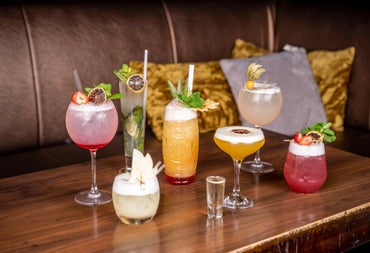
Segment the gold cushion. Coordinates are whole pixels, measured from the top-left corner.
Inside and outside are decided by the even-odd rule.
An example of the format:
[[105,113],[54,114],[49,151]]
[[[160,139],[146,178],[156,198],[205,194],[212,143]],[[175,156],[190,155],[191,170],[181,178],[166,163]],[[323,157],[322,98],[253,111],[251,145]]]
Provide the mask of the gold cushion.
[[[335,131],[343,131],[344,127],[343,126],[345,114],[345,108],[347,100],[347,87],[355,54],[355,47],[351,47],[342,50],[334,51],[316,50],[307,54],[308,59],[318,87],[328,121],[333,123],[331,128]],[[252,47],[249,42],[244,41],[240,39],[237,39],[232,52],[232,58],[246,58],[251,57],[248,51],[246,53],[246,48]],[[261,50],[260,53],[269,53],[265,50]]]
[[[240,125],[240,120],[237,108],[231,92],[230,88],[222,71],[218,61],[209,61],[211,62],[194,63],[194,68],[193,91],[199,91],[203,98],[212,100],[220,103],[217,109],[210,110],[207,112],[198,112],[199,128],[200,132],[202,133],[217,129],[219,127],[229,125]],[[157,64],[149,62],[147,66],[148,92],[147,101],[147,122],[151,127],[158,141],[162,139],[163,125],[163,119],[165,107],[172,99],[167,82],[169,80],[176,86],[179,79],[184,84],[188,74],[189,63],[167,64]],[[143,67],[143,61],[131,61],[129,66],[142,73]]]
[[239,39],[236,39],[232,52],[232,58],[247,58],[261,56],[269,53],[270,52],[266,50],[258,47],[253,44],[254,43],[247,42],[243,40],[238,38]]
[[345,49],[336,51],[330,51],[318,50],[310,52],[307,55],[309,61],[317,83],[321,97],[326,113],[328,121],[333,123],[332,129],[336,131],[343,131],[344,127],[343,128],[345,113],[345,108],[347,100],[347,88],[355,55],[355,47],[350,47]]

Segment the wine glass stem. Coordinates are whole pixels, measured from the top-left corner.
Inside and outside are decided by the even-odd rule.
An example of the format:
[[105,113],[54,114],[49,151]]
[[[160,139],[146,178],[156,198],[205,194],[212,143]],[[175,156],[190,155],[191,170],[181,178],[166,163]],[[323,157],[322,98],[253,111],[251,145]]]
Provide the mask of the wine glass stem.
[[92,184],[90,192],[90,194],[98,194],[98,189],[96,179],[96,151],[94,151],[90,150],[91,160],[92,179]]
[[[260,153],[260,149],[258,149],[255,154],[254,162],[256,166],[257,164],[257,166],[261,165]],[[254,126],[258,129],[260,129],[262,128],[258,125],[256,125]]]
[[234,186],[233,190],[232,195],[234,199],[240,198],[240,170],[242,162],[241,160],[234,160]]

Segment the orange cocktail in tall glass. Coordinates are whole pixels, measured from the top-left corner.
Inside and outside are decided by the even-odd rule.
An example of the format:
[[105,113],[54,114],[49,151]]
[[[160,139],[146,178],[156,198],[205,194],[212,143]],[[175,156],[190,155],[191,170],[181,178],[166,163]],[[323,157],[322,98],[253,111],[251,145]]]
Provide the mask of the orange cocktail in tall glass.
[[166,165],[165,170],[166,177],[168,182],[175,185],[188,184],[194,181],[198,159],[199,145],[199,129],[198,125],[197,112],[193,109],[184,107],[177,99],[173,99],[166,107],[164,116],[163,135],[162,144],[163,160]]

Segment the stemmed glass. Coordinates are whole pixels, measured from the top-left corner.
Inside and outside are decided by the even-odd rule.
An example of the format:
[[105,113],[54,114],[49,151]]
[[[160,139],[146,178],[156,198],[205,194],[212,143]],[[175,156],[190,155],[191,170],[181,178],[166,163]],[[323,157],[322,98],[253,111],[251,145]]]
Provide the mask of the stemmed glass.
[[241,164],[244,158],[260,149],[264,145],[265,141],[263,133],[260,129],[248,127],[240,126],[229,126],[223,127],[217,129],[214,135],[214,141],[218,147],[226,153],[233,159],[234,167],[234,185],[232,193],[224,199],[223,206],[228,208],[235,209],[239,209],[251,207],[254,205],[253,201],[240,193],[240,172]]
[[76,202],[83,205],[99,205],[109,203],[112,199],[112,194],[108,191],[98,189],[96,179],[96,154],[97,150],[104,147],[112,140],[116,133],[118,125],[118,117],[116,108],[111,100],[107,100],[106,102],[100,103],[89,102],[84,104],[77,104],[71,101],[66,112],[66,127],[69,135],[76,144],[82,148],[90,151],[91,157],[92,185],[90,190],[78,193],[75,197]]
[[[247,122],[253,124],[256,128],[261,129],[261,127],[270,123],[277,118],[281,110],[283,99],[280,87],[275,83],[259,83],[255,82],[254,87],[249,89],[243,86],[239,92],[237,101],[239,110],[241,114]],[[247,161],[243,163],[242,169],[254,173],[266,173],[271,172],[275,169],[272,164],[260,160],[260,150],[257,150],[254,161]]]

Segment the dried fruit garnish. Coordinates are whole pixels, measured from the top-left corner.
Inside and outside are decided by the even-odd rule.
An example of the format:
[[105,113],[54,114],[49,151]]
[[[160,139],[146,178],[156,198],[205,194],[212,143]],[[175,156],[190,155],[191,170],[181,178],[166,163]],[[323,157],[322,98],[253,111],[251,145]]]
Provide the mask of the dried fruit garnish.
[[143,92],[145,88],[145,82],[142,75],[140,74],[132,74],[127,78],[126,83],[127,87],[133,92],[139,94]]
[[258,79],[261,75],[262,73],[266,71],[266,70],[261,67],[263,66],[255,63],[253,63],[248,66],[247,74],[248,80],[245,84],[246,88],[249,89],[253,89],[254,85],[254,81]]
[[94,87],[96,88],[91,89],[88,95],[89,101],[90,101],[96,104],[100,104],[105,102],[107,98],[106,94],[104,89],[99,87]]
[[318,122],[309,127],[306,128],[300,132],[296,132],[293,137],[294,141],[299,144],[302,145],[310,145],[313,143],[329,142],[329,143],[334,141],[336,139],[334,131],[330,130],[331,123],[329,121],[328,123]]

